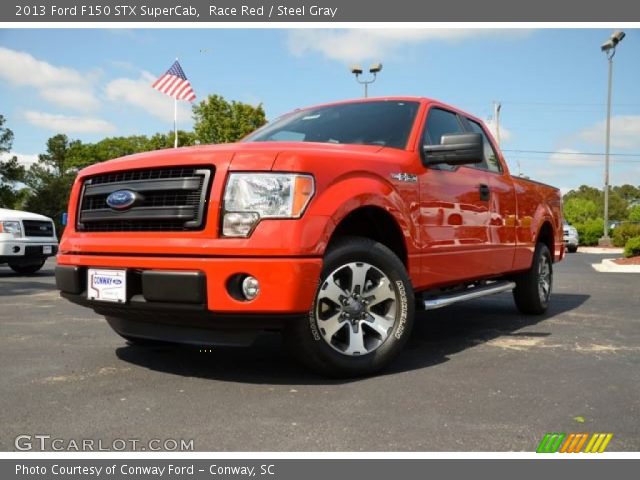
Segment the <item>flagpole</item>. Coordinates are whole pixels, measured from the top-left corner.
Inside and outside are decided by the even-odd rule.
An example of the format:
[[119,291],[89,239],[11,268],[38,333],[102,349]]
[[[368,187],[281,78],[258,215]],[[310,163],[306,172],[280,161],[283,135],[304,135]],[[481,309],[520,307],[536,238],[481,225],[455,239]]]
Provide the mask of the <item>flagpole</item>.
[[[177,97],[174,97],[174,148],[178,148],[178,141],[177,122]],[[178,62],[178,57],[176,57],[176,62]]]
[[178,98],[174,97],[174,148],[178,148],[178,141],[177,122],[177,99]]

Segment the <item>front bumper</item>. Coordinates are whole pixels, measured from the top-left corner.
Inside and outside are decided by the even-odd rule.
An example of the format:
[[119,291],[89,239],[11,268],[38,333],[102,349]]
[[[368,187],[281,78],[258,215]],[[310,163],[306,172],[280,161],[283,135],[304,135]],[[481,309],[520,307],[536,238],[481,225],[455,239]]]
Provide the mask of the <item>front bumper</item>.
[[[172,316],[193,315],[213,321],[216,317],[223,318],[300,315],[310,310],[318,282],[322,263],[322,258],[253,258],[207,257],[193,258],[142,257],[60,254],[56,271],[56,283],[63,296],[76,303],[93,308],[96,312],[109,316],[139,318],[164,312]],[[127,269],[127,301],[123,304],[87,300],[87,271],[89,267]],[[251,275],[260,281],[260,294],[252,301],[240,300],[234,297],[230,280],[237,274]]]
[[576,248],[579,244],[579,240],[578,237],[572,236],[564,236],[564,242],[565,246],[576,246]]
[[[40,261],[57,254],[58,246],[56,241],[47,241],[46,239],[36,242],[12,241],[0,242],[0,263],[27,263]],[[45,247],[51,247],[50,251],[45,254]]]

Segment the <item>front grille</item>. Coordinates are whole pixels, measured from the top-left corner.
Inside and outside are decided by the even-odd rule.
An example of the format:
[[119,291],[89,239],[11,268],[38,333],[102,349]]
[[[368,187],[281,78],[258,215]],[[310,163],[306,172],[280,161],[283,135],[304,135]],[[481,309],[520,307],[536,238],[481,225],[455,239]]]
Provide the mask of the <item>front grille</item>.
[[53,237],[54,233],[53,222],[48,221],[23,220],[24,234],[27,237]]
[[[79,231],[94,232],[138,231],[181,231],[198,230],[204,228],[208,189],[213,175],[213,169],[194,167],[169,168],[138,170],[110,173],[90,178],[85,181],[81,198],[77,227]],[[107,198],[111,193],[120,190],[127,190],[134,193],[136,199],[132,206],[119,210],[108,207]]]

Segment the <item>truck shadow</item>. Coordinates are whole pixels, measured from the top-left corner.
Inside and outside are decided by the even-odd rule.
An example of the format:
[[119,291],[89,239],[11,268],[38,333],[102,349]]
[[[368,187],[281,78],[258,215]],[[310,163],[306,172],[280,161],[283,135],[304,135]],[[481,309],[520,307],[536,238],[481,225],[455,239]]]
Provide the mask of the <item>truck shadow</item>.
[[[378,375],[385,376],[435,366],[450,361],[458,353],[503,337],[513,340],[546,337],[552,335],[549,327],[534,331],[519,332],[523,328],[535,326],[544,327],[545,321],[580,307],[590,295],[570,294],[554,294],[551,308],[544,316],[525,316],[517,312],[510,295],[504,294],[481,300],[473,301],[430,312],[421,312],[417,316],[413,332],[405,349],[388,369]],[[145,348],[127,345],[117,349],[115,354],[123,361],[156,371],[183,376],[233,382],[284,385],[334,385],[360,381],[364,379],[326,379],[303,368],[288,355],[278,334],[264,334],[249,348],[230,348],[220,347],[209,350],[181,347],[163,347]]]

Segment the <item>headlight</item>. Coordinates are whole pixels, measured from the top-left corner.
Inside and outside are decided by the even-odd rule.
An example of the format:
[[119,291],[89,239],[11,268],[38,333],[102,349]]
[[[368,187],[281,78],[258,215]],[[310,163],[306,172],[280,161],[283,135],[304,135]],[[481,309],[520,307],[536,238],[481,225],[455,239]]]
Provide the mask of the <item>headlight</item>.
[[314,181],[313,176],[298,174],[258,173],[231,173],[228,178],[224,196],[222,231],[224,237],[248,237],[260,220],[266,218],[300,218],[314,193]]
[[13,237],[17,238],[22,236],[22,234],[20,222],[16,221],[4,221],[0,223],[0,227],[1,225],[0,231],[9,234],[13,234]]

